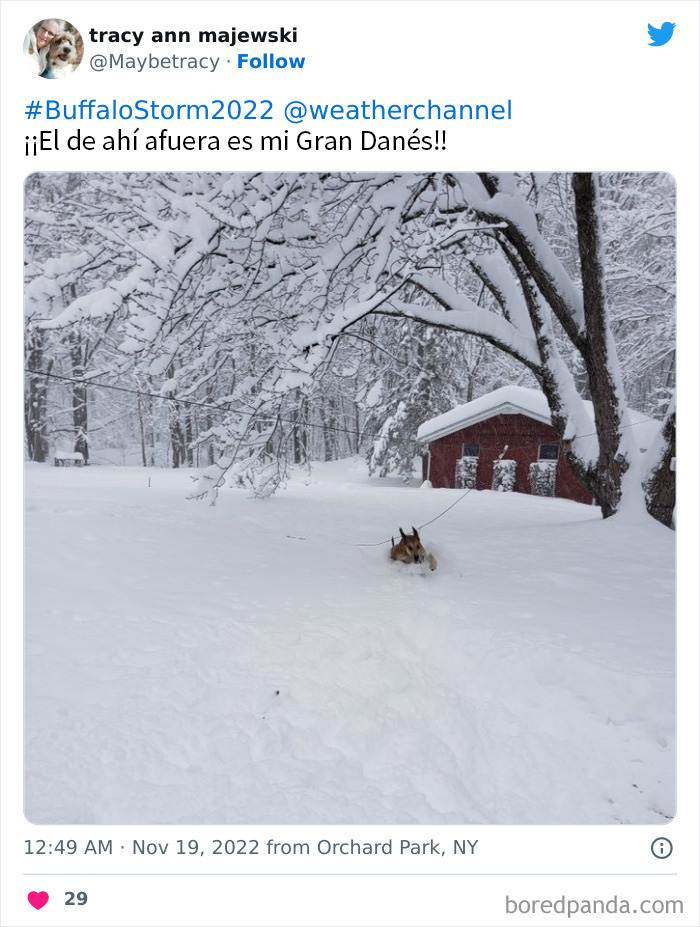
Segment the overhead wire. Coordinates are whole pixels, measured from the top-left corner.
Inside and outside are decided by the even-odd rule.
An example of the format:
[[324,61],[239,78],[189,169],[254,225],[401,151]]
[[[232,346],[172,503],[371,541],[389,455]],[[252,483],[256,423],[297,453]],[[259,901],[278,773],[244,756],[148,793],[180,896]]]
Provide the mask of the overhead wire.
[[[41,376],[51,379],[112,390],[119,392],[170,402],[174,402],[221,412],[231,412],[220,405],[216,405],[199,401],[165,396],[159,394],[127,387],[123,387],[102,383],[95,380],[71,377],[25,368],[25,372],[35,376]],[[363,437],[378,438],[384,435],[359,431],[321,423],[303,422],[304,427],[311,428],[320,428]],[[470,487],[441,512],[433,518],[419,526],[420,530],[432,524],[442,517],[466,497],[474,487]],[[351,545],[357,547],[376,547],[392,542],[393,538],[374,543],[358,544]],[[626,428],[649,422],[658,422],[658,420],[650,418],[619,427]],[[289,424],[300,425],[298,421],[281,417],[276,417],[278,421],[283,421]],[[254,417],[257,413],[235,410],[235,414]],[[583,437],[596,436],[597,432],[576,436]]]
[[[252,418],[265,413],[226,409],[222,404],[205,403],[200,401],[169,396],[138,389],[113,385],[90,379],[73,377],[25,368],[25,372],[33,376],[38,376],[85,386],[95,387],[162,401],[183,404],[220,412],[230,412],[234,414]],[[296,420],[275,415],[275,420],[298,426],[302,425],[306,428],[319,428],[362,437],[373,438],[386,437],[381,433],[374,433],[327,424]],[[645,418],[620,426],[620,430],[651,422],[659,423],[659,419]],[[574,436],[578,438],[597,436],[598,432],[593,432]]]

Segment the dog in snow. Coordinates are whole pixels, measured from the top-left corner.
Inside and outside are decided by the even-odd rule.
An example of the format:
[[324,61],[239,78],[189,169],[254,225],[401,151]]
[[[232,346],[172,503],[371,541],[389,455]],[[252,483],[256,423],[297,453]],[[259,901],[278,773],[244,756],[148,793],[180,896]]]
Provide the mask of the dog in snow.
[[397,544],[392,536],[392,547],[390,553],[390,557],[392,561],[399,561],[407,564],[416,563],[424,563],[426,559],[432,572],[437,566],[437,561],[433,555],[427,553],[422,544],[417,529],[413,526],[411,535],[405,534],[400,527],[400,533],[401,539]]

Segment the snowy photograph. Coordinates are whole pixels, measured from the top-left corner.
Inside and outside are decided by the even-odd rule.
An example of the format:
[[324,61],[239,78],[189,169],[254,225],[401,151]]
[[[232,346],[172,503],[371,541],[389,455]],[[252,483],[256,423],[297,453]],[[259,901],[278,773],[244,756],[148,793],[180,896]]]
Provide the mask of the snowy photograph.
[[671,175],[651,173],[111,173],[34,173],[25,181],[25,758],[25,816],[34,824],[458,824],[664,824],[675,816],[675,359],[676,189]]

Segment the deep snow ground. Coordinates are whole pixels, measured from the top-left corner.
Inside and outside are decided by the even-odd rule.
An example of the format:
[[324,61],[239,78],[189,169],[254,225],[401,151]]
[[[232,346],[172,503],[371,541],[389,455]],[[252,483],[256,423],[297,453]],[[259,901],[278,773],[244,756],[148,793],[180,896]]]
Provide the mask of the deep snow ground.
[[660,823],[674,814],[674,536],[661,526],[600,520],[598,510],[562,500],[473,492],[421,535],[440,563],[435,574],[389,562],[387,546],[361,547],[432,519],[459,495],[455,490],[424,490],[368,478],[357,460],[317,466],[309,482],[301,475],[271,501],[253,501],[242,490],[223,491],[215,508],[185,499],[190,484],[188,472],[107,467],[71,470],[29,464],[26,473],[26,815],[35,823]]

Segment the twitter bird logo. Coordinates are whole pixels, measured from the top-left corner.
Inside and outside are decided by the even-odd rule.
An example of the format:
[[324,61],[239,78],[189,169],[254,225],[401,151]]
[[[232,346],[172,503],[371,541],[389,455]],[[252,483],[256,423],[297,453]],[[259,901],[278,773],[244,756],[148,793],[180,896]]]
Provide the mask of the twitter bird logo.
[[662,46],[669,42],[672,37],[675,27],[675,23],[666,22],[659,28],[654,27],[650,24],[648,24],[648,31],[649,35],[652,40],[649,45],[657,47]]

